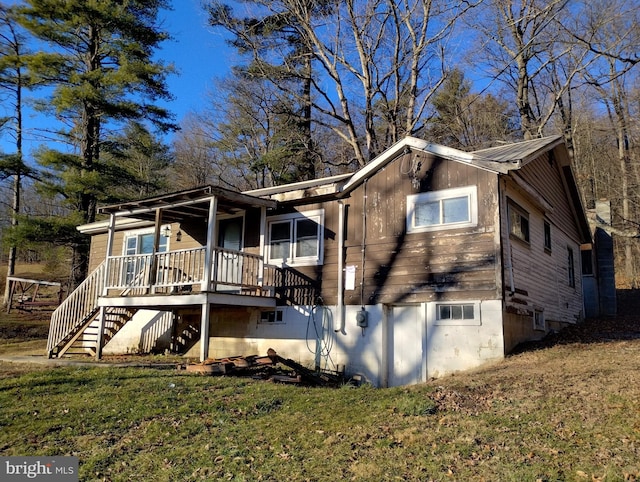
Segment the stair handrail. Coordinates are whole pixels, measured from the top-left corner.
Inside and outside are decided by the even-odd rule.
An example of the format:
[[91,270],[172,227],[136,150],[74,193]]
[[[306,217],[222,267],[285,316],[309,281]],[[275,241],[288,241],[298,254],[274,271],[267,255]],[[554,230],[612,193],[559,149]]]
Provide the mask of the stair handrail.
[[47,353],[50,357],[54,349],[57,346],[73,331],[80,327],[87,322],[89,318],[95,315],[98,309],[98,299],[102,294],[104,286],[105,278],[106,261],[103,261],[56,309],[52,314],[50,324],[47,346]]

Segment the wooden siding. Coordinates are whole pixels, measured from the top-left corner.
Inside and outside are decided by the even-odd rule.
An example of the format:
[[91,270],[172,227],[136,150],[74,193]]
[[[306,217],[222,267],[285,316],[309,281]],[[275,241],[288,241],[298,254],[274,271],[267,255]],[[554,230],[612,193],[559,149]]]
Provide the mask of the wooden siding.
[[[345,303],[355,305],[361,304],[415,302],[436,300],[487,299],[499,298],[501,291],[496,267],[500,260],[495,214],[497,207],[497,175],[457,162],[444,160],[424,153],[412,153],[401,156],[376,173],[344,199],[346,220],[344,266],[356,266],[355,290],[345,290]],[[474,227],[442,230],[424,233],[407,233],[406,226],[407,195],[464,186],[478,186],[478,225]],[[330,305],[337,303],[338,270],[338,203],[334,201],[296,207],[297,211],[325,209],[324,265],[290,268],[309,283],[309,289],[315,290],[319,302]],[[410,175],[417,169],[418,188],[414,188]]]
[[546,153],[538,159],[529,163],[517,171],[518,175],[538,192],[553,208],[553,212],[544,214],[557,229],[561,229],[567,237],[578,243],[580,238],[578,228],[567,190],[563,182],[562,168],[553,153]]
[[[503,226],[505,297],[508,312],[520,316],[520,322],[532,325],[534,310],[542,311],[547,324],[556,323],[575,323],[583,316],[580,245],[577,225],[571,211],[559,169],[544,156],[530,163],[518,172],[524,180],[543,196],[545,201],[552,207],[552,211],[548,211],[517,184],[507,177],[503,178],[501,187],[502,195],[501,221]],[[508,201],[514,202],[528,213],[530,239],[527,243],[509,234]],[[569,285],[568,248],[573,249],[575,288]],[[551,225],[551,251],[544,247],[544,221]],[[523,335],[519,342],[531,337]],[[528,327],[522,333],[527,333],[532,330]],[[512,272],[508,266],[513,265]]]

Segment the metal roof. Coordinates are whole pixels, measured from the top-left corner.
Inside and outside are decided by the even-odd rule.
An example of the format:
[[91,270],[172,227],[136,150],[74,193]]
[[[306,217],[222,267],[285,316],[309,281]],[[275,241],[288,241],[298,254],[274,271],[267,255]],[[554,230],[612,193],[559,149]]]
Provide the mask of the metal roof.
[[561,136],[553,136],[507,144],[501,146],[479,150],[472,152],[474,158],[481,161],[483,160],[504,163],[510,163],[514,164],[514,168],[518,168],[536,158],[543,152],[550,150],[564,141]]
[[154,197],[99,207],[97,213],[131,217],[139,219],[154,219],[156,210],[161,209],[163,221],[176,221],[188,218],[208,218],[209,202],[213,197],[217,197],[217,210],[229,213],[233,213],[249,207],[260,207],[275,208],[277,203],[273,200],[260,198],[213,186],[205,186],[199,188],[182,191]]

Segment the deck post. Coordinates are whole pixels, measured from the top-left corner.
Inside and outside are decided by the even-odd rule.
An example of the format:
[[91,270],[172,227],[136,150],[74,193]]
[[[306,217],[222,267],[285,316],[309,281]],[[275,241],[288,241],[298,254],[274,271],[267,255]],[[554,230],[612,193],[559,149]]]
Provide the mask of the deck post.
[[260,210],[260,233],[259,242],[260,256],[259,263],[258,282],[258,286],[262,287],[264,284],[264,259],[266,258],[265,245],[266,219],[266,207],[262,206]]
[[201,290],[203,292],[207,292],[211,291],[211,286],[214,272],[213,268],[214,262],[214,252],[216,244],[216,221],[217,197],[213,196],[210,200],[207,229],[207,244],[205,254],[205,260],[204,273]]
[[[112,255],[116,217],[114,213],[111,213],[109,220],[106,253],[106,262],[103,287],[101,296],[105,296],[108,294],[109,264],[109,260]],[[106,309],[103,305],[100,309],[97,337],[96,343],[95,356],[97,360],[101,360],[104,340],[104,332],[106,321]]]
[[209,357],[209,331],[210,315],[209,302],[202,304],[201,322],[200,351],[200,361],[203,362]]

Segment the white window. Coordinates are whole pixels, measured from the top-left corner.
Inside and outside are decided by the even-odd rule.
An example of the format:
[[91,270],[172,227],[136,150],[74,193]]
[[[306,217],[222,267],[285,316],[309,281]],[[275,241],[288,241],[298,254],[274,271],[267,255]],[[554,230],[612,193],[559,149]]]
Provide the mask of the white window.
[[459,303],[435,303],[435,325],[457,325],[461,326],[468,325],[480,325],[480,304],[477,302],[463,302]]
[[[135,279],[141,278],[150,265],[150,257],[140,256],[152,253],[155,234],[153,228],[125,232],[124,241],[123,253],[127,258],[124,267],[123,278],[124,284],[128,285]],[[168,248],[170,225],[162,226],[159,241],[158,252],[166,252]]]
[[[153,250],[154,235],[153,231],[144,230],[139,232],[129,232],[125,234],[125,239],[124,254],[128,256],[139,254],[150,254]],[[169,237],[165,235],[160,234],[158,252],[163,252],[167,251]]]
[[324,210],[319,210],[301,213],[295,213],[273,217],[268,220],[268,259],[269,263],[293,265],[313,265],[322,263]]
[[467,187],[447,189],[407,196],[407,232],[420,232],[477,226],[477,186],[468,186]]

